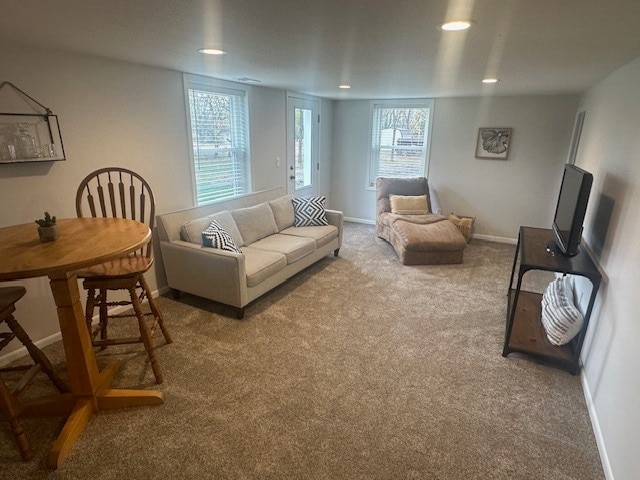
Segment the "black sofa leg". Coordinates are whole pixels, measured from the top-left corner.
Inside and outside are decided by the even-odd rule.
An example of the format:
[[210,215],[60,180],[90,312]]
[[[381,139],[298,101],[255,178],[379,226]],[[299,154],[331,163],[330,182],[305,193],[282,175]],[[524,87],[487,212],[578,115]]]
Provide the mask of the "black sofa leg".
[[244,308],[236,308],[236,315],[237,319],[241,320],[244,318],[245,310]]
[[334,257],[338,257],[340,248],[336,249],[334,251]]

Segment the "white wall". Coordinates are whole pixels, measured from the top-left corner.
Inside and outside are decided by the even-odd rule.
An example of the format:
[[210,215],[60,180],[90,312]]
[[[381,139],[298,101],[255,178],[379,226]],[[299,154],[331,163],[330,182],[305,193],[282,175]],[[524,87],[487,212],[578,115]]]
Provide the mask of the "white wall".
[[[186,134],[186,119],[180,73],[91,57],[38,49],[2,41],[0,45],[0,69],[2,80],[8,80],[50,108],[59,118],[67,160],[45,164],[30,164],[0,165],[0,196],[3,208],[0,214],[0,226],[32,222],[46,210],[62,218],[75,216],[75,189],[85,175],[98,168],[108,166],[125,166],[138,172],[148,180],[154,190],[158,212],[186,207],[192,202],[190,172],[185,160],[189,158]],[[27,294],[17,305],[17,317],[34,341],[60,331],[47,278],[39,278],[16,282],[27,287]],[[147,276],[152,289],[158,288],[153,271]],[[16,341],[9,348],[20,347]]]
[[640,331],[640,297],[637,290],[640,282],[640,58],[618,70],[586,93],[579,108],[587,110],[577,157],[576,164],[595,175],[585,222],[584,238],[595,253],[605,276],[582,354],[587,395],[593,402],[593,413],[608,478],[625,479],[640,478],[640,457],[638,453],[638,433],[640,429],[640,378],[638,374]]
[[331,195],[332,165],[333,165],[333,143],[334,101],[325,99],[320,99],[320,112],[321,120],[320,124],[321,136],[319,146],[320,174],[319,175],[319,189],[318,194],[327,196],[327,204],[328,208],[332,208],[333,202]]
[[[435,104],[429,171],[429,182],[437,191],[444,211],[477,216],[475,233],[499,237],[515,238],[520,225],[550,227],[561,178],[562,166],[566,160],[578,99],[576,95],[552,96],[445,98],[436,99]],[[366,189],[370,101],[336,101],[334,109],[334,158],[332,182],[332,200],[337,208],[343,209],[347,217],[375,220],[375,192]],[[474,158],[478,128],[489,126],[514,128],[508,160],[482,160]]]
[[[51,109],[59,118],[67,157],[67,161],[44,164],[0,164],[0,226],[32,222],[47,210],[61,218],[75,216],[74,204],[76,188],[84,176],[95,169],[107,166],[124,166],[136,171],[146,178],[154,190],[158,213],[190,207],[193,202],[182,73],[90,56],[35,48],[3,41],[0,45],[0,80],[11,82]],[[252,179],[254,190],[286,186],[286,172],[285,91],[251,86],[251,126]],[[35,341],[60,331],[47,279],[41,278],[17,282],[27,287],[27,295],[18,303],[16,315]],[[322,101],[322,112],[328,128],[322,129],[321,176],[325,180],[329,173],[331,133],[332,101]],[[166,283],[161,270],[160,254],[156,249],[156,266],[146,275],[152,289],[163,288]],[[275,166],[276,155],[283,159],[280,169]],[[15,341],[11,348],[19,347]]]
[[[268,88],[254,88],[252,93],[250,117],[251,117],[252,181],[254,191],[280,186],[287,189],[286,124],[286,91]],[[332,146],[333,100],[319,99],[320,105],[321,122],[320,130],[319,153],[320,170],[318,183],[320,195],[325,195],[329,204],[330,191]],[[276,157],[280,157],[280,167],[276,167]]]
[[[153,186],[160,212],[190,207],[192,199],[182,80],[178,72],[81,55],[37,49],[4,41],[0,46],[0,78],[14,83],[59,114],[68,161],[49,164],[0,165],[0,226],[32,222],[46,209],[62,217],[73,217],[76,186],[89,171],[108,165],[122,165],[140,172]],[[640,58],[617,71],[587,93],[581,102],[587,113],[576,164],[593,173],[595,179],[585,225],[585,238],[595,251],[606,276],[583,351],[585,379],[608,463],[616,479],[638,478],[640,472],[636,437],[640,427],[640,380],[637,374],[640,300],[635,290],[639,282],[640,254]],[[514,238],[520,224],[548,226],[551,218],[561,170],[567,153],[577,101],[573,96],[437,99],[435,109],[429,181],[438,189],[445,210],[478,215],[477,233]],[[321,175],[320,190],[329,197],[329,206],[343,209],[348,217],[374,219],[374,192],[365,190],[369,120],[369,101],[322,101]],[[253,87],[251,108],[252,174],[255,190],[286,185],[285,91]],[[27,286],[28,294],[18,305],[17,316],[35,340],[59,331],[52,298],[46,278],[16,282]],[[476,160],[473,155],[478,126],[513,126],[512,150],[508,161]],[[163,287],[162,275],[148,275],[153,289]],[[275,168],[275,156],[282,157],[281,168]]]
[[367,182],[367,146],[369,139],[369,127],[370,103],[366,101],[335,101],[334,105],[332,174],[331,181],[331,191],[332,207],[343,211],[346,217],[373,220],[375,211],[375,193],[365,190]]

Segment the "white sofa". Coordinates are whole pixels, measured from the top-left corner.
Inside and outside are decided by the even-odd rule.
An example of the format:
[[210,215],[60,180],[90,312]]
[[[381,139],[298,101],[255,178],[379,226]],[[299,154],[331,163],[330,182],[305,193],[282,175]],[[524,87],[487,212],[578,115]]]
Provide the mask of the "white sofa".
[[[185,292],[234,307],[238,318],[243,318],[246,305],[288,279],[295,274],[333,252],[336,257],[342,244],[343,213],[326,209],[327,226],[294,227],[294,213],[291,195],[287,195],[284,189],[276,188],[175,212],[158,215],[157,220],[160,249],[168,283],[176,297]],[[213,218],[230,234],[242,254],[203,246],[201,232],[205,230]]]

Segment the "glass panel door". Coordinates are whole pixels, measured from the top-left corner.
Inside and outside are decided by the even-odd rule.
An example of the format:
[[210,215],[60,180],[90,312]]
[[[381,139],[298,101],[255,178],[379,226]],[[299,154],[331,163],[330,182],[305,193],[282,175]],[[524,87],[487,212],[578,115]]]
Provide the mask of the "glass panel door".
[[287,158],[288,192],[300,196],[317,195],[317,172],[319,168],[318,159],[318,135],[319,131],[318,102],[289,96],[288,101],[287,144]]

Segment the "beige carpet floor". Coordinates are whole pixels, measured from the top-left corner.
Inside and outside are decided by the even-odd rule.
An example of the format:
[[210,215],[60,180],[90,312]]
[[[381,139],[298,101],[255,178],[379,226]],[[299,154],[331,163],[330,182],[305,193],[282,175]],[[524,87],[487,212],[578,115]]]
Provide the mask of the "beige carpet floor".
[[[31,462],[20,461],[6,421],[0,424],[0,479],[38,478],[87,479],[203,478],[384,479],[602,479],[603,474],[579,378],[521,355],[501,356],[506,310],[506,291],[515,246],[474,240],[467,248],[463,265],[402,267],[389,244],[375,237],[372,226],[347,223],[340,258],[328,257],[249,306],[244,321],[205,300],[186,295],[179,301],[164,296],[159,301],[175,343],[157,348],[165,376],[163,406],[100,413],[93,418],[66,462],[54,473],[44,468],[49,447],[61,425],[61,419],[28,419],[24,423],[37,457]],[[97,355],[102,366],[115,357],[125,360],[116,386],[154,388],[153,376],[144,355],[137,346],[113,348]],[[60,344],[45,350],[57,366],[64,368]],[[47,390],[46,382],[38,380],[29,393]],[[156,344],[163,344],[158,331]]]

